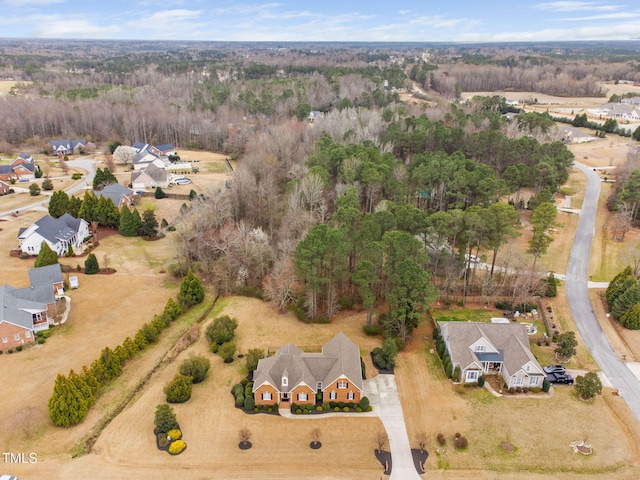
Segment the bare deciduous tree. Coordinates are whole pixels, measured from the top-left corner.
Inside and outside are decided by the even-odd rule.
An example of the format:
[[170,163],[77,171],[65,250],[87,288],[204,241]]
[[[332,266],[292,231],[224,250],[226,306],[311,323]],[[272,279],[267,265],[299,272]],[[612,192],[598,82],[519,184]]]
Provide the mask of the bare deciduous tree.
[[375,435],[375,441],[378,453],[379,452],[380,452],[384,449],[388,442],[388,436],[386,432],[387,431],[379,430]]

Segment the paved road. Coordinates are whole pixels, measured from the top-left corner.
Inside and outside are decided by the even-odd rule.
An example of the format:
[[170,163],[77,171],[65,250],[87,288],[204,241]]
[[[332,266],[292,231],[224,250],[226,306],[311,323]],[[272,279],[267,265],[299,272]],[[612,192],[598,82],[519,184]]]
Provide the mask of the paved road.
[[626,365],[615,353],[599,324],[588,296],[588,270],[592,239],[594,234],[597,205],[600,192],[600,177],[589,167],[576,162],[576,167],[587,175],[588,183],[582,208],[569,260],[565,282],[567,298],[571,312],[580,334],[586,346],[606,376],[624,399],[638,419],[640,419],[640,382]]
[[[95,161],[87,157],[68,161],[67,163],[70,167],[79,168],[87,172],[85,178],[79,183],[66,190],[67,194],[72,195],[85,189],[87,185],[92,185],[96,170],[95,167]],[[48,194],[47,196],[38,201],[31,204],[19,207],[10,211],[0,212],[0,217],[12,215],[13,214],[31,210],[46,206],[50,199]]]

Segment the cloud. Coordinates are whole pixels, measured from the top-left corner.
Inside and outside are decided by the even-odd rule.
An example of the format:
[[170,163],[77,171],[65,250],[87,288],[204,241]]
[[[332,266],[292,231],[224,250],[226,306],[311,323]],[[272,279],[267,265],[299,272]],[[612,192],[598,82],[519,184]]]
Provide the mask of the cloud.
[[147,22],[152,22],[152,24],[158,24],[180,22],[200,17],[204,11],[199,10],[173,9],[175,10],[167,10],[156,12],[150,15],[142,16],[136,23],[144,22],[143,25],[147,25]]
[[541,10],[547,10],[560,12],[579,11],[587,10],[590,11],[608,11],[617,10],[621,7],[617,5],[599,5],[595,2],[573,1],[557,1],[555,2],[547,2],[534,5],[534,8]]
[[66,0],[5,0],[4,4],[5,3],[12,6],[19,7],[31,5],[48,5],[53,4],[66,3]]
[[35,37],[46,38],[67,38],[76,39],[81,38],[85,39],[116,38],[122,33],[122,29],[118,25],[101,26],[86,19],[76,16],[66,16],[52,15],[48,16],[42,15],[40,16],[31,16],[29,25],[33,26],[30,33]]
[[579,17],[565,17],[554,19],[549,19],[552,21],[595,21],[621,19],[631,19],[640,17],[640,13],[636,12],[618,12],[616,13],[602,14],[598,15],[594,15]]

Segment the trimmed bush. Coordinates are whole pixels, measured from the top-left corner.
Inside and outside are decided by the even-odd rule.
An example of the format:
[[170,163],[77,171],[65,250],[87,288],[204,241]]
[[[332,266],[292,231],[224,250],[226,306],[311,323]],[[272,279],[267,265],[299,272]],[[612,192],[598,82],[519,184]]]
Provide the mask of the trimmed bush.
[[468,440],[463,436],[459,436],[454,439],[454,445],[456,449],[462,449],[467,448],[468,444]]
[[440,446],[444,446],[446,444],[446,440],[445,436],[441,433],[438,433],[437,438],[438,443]]
[[172,442],[170,446],[169,447],[168,452],[173,455],[177,455],[183,452],[186,448],[186,444],[184,441],[180,440],[175,440],[177,441]]
[[210,367],[210,363],[208,359],[202,356],[191,356],[183,361],[180,366],[179,371],[182,375],[191,377],[194,384],[202,382],[205,378]]
[[380,332],[380,327],[377,325],[367,325],[363,327],[363,329],[364,333],[368,336],[375,336],[379,334]]
[[357,408],[356,406],[356,412],[358,413],[362,413],[363,411],[363,409],[362,408],[358,406]]
[[365,411],[370,404],[368,397],[364,396],[360,399],[359,406]]
[[178,429],[173,429],[168,432],[167,433],[167,437],[168,435],[171,439],[173,441],[181,439],[182,435],[182,432]]
[[340,407],[336,406],[335,408],[334,406],[334,411],[337,412],[339,412],[340,411]]
[[235,396],[235,406],[238,407],[243,407],[244,405],[245,398],[243,394],[241,393]]
[[321,404],[323,405],[322,406],[323,410],[328,411],[332,408],[331,407],[329,403],[325,402]]
[[477,384],[479,387],[483,387],[485,383],[485,378],[484,376],[480,376],[478,379]]
[[184,403],[190,399],[192,391],[192,378],[182,375],[179,372],[168,385],[163,389],[168,403]]
[[253,397],[251,396],[246,396],[244,400],[244,408],[247,410],[253,410],[255,407],[255,401]]
[[542,387],[542,391],[545,393],[548,393],[550,389],[551,383],[545,378],[543,381]]
[[16,347],[16,351],[19,352],[23,350],[23,349],[22,345],[20,345]]
[[239,392],[240,393],[243,393],[244,391],[244,387],[242,384],[238,383],[233,386],[231,391],[234,396],[237,396]]
[[316,409],[318,412],[322,412],[323,411],[323,407],[322,406],[318,406],[317,408],[316,406]]

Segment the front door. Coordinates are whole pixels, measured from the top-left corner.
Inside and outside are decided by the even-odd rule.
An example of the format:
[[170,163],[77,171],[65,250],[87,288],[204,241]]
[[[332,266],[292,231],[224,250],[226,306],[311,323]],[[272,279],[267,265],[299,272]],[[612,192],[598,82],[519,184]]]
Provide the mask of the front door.
[[282,393],[282,401],[289,401],[289,394],[287,393]]

